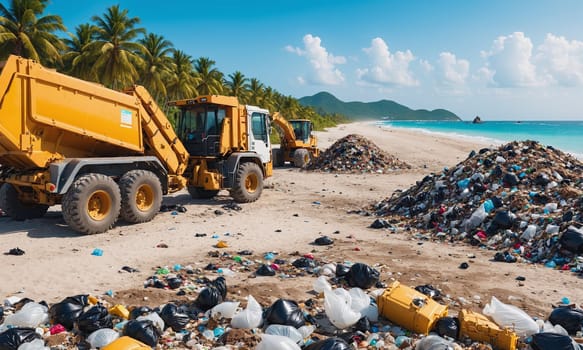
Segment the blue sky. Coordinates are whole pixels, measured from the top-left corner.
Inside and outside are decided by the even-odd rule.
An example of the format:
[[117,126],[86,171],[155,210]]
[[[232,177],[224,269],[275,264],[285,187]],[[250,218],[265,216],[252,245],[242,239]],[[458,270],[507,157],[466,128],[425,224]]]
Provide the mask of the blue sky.
[[162,2],[149,0],[89,1],[85,2],[52,0],[46,12],[60,15],[71,33],[79,23],[90,22],[92,15],[102,15],[109,6],[117,4],[129,10],[129,15],[140,17],[142,26],[149,31],[164,36],[178,48],[195,57],[206,56],[216,61],[217,68],[226,74],[239,70],[249,77],[255,77],[284,94],[300,97],[327,90],[344,101],[373,101],[391,99],[415,109],[447,108],[467,120],[479,115],[484,119],[578,119],[583,118],[583,0],[487,0],[380,0],[360,1],[304,0],[282,1],[275,0],[219,1],[212,2],[180,0]]

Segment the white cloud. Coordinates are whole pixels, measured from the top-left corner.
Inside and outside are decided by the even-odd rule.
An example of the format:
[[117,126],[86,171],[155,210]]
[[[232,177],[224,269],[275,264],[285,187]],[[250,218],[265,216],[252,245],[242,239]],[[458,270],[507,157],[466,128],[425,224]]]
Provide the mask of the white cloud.
[[388,46],[383,39],[377,37],[372,40],[371,47],[363,49],[371,61],[371,65],[367,68],[357,69],[357,77],[364,82],[371,83],[375,85],[387,85],[392,86],[396,85],[405,86],[415,86],[419,84],[414,78],[409,70],[409,65],[415,58],[410,49],[404,52],[398,51],[394,54],[390,52]]
[[496,86],[503,87],[528,87],[540,85],[544,82],[537,78],[536,67],[532,61],[532,53],[533,45],[530,39],[521,32],[516,32],[508,36],[500,36],[494,42],[490,51],[481,53],[487,60],[485,69],[490,72],[492,81]]
[[289,45],[285,47],[285,50],[307,58],[312,69],[312,75],[306,79],[300,76],[299,81],[304,83],[307,81],[317,84],[330,85],[338,85],[345,81],[343,73],[335,66],[337,65],[346,63],[346,58],[342,56],[335,56],[328,52],[326,48],[322,46],[320,37],[310,35],[312,34],[308,34],[303,37],[304,48],[293,47]]
[[456,87],[464,86],[469,75],[469,69],[470,65],[469,61],[463,59],[459,59],[453,54],[449,52],[443,52],[439,54],[439,59],[437,64],[438,68],[438,72],[439,82],[447,86]]
[[420,66],[422,67],[424,71],[428,72],[432,72],[434,69],[433,65],[430,64],[429,61],[422,59],[420,59],[419,62]]
[[564,37],[555,35],[548,33],[544,42],[537,49],[536,62],[540,69],[547,79],[558,85],[565,86],[574,86],[583,84],[583,42],[575,40],[569,41]]

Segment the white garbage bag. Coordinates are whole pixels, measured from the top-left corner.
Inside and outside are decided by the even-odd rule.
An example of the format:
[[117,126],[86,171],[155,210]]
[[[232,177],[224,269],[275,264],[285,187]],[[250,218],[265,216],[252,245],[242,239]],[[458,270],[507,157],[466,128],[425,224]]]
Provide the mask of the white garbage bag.
[[491,302],[484,307],[483,313],[487,316],[491,317],[494,321],[497,324],[501,327],[508,327],[514,330],[515,333],[520,337],[528,337],[538,332],[539,328],[536,322],[527,314],[522,310],[512,305],[505,304],[499,301],[496,297],[492,296]]
[[231,326],[234,328],[251,329],[256,328],[260,326],[262,322],[262,309],[259,303],[250,294],[247,299],[248,300],[246,309],[234,315],[231,321]]
[[325,300],[324,304],[325,308],[325,313],[332,324],[339,329],[344,329],[356,324],[361,317],[361,313],[354,311],[351,307],[351,298],[349,293],[341,288],[339,288],[333,291],[325,291]]

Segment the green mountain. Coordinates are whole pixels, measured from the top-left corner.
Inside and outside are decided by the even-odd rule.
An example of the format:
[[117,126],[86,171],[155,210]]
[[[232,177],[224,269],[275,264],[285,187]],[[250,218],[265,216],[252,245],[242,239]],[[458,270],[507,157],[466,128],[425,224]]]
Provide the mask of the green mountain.
[[431,111],[422,109],[418,110],[413,110],[405,106],[390,100],[383,100],[375,102],[344,102],[327,92],[320,92],[312,96],[303,97],[299,99],[301,105],[313,107],[316,111],[323,114],[336,113],[341,114],[352,120],[373,120],[378,119],[401,120],[461,120],[456,114],[444,109],[436,109]]

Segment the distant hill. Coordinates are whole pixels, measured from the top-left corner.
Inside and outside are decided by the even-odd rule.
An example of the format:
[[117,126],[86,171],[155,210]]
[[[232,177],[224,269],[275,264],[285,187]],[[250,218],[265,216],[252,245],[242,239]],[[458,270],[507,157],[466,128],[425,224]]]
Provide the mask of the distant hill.
[[327,92],[321,92],[311,96],[303,97],[299,99],[300,104],[313,107],[317,112],[324,113],[336,113],[341,114],[352,120],[375,120],[379,119],[400,120],[461,120],[456,114],[444,109],[437,109],[430,111],[422,109],[420,110],[413,110],[405,106],[390,100],[383,100],[375,102],[344,102]]

